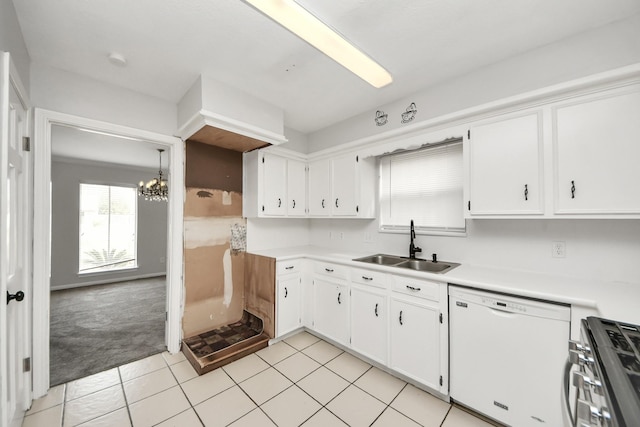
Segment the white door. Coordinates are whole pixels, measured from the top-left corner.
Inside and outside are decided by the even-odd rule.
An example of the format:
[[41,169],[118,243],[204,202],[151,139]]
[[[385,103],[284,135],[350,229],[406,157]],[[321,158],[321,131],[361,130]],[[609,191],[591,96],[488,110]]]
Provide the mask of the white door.
[[543,197],[542,186],[542,136],[539,113],[535,112],[526,115],[485,123],[471,128],[469,144],[470,166],[469,175],[470,207],[471,215],[482,215],[541,214]]
[[331,210],[330,189],[331,184],[330,179],[330,161],[325,159],[309,163],[308,179],[309,185],[308,199],[309,203],[309,214],[312,216],[328,216]]
[[276,328],[278,337],[294,330],[300,326],[300,296],[301,278],[300,274],[290,274],[278,278],[277,321]]
[[349,340],[349,292],[348,287],[337,283],[320,279],[314,279],[315,292],[314,305],[314,329],[329,338],[343,344],[348,344]]
[[354,349],[368,357],[382,364],[386,364],[387,354],[387,315],[386,298],[384,294],[371,292],[353,287],[351,297],[351,344]]
[[283,216],[286,212],[286,183],[287,162],[285,158],[269,154],[263,154],[263,208],[263,214],[268,215]]
[[294,160],[287,160],[287,214],[290,216],[306,216],[306,163]]
[[357,156],[350,154],[333,159],[332,164],[332,204],[332,214],[339,216],[357,216],[357,203],[356,199],[357,193]]
[[29,319],[31,295],[30,240],[31,214],[29,153],[23,151],[23,137],[27,135],[28,127],[27,105],[18,93],[24,93],[11,66],[8,53],[2,53],[2,68],[0,72],[0,100],[1,104],[0,123],[1,152],[0,177],[0,226],[2,238],[0,242],[0,329],[0,372],[2,388],[0,390],[0,425],[5,426],[17,427],[21,425],[26,410],[30,404],[30,372],[25,369],[31,343],[30,324]]

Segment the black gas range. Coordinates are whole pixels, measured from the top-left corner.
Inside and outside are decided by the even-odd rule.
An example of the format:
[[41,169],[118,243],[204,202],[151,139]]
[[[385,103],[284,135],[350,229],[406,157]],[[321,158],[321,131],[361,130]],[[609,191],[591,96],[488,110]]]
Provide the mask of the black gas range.
[[585,427],[640,427],[640,326],[596,317],[589,317],[581,321],[581,342],[570,341],[570,360],[574,365],[574,372],[566,377],[568,381],[570,376],[576,393],[573,407],[568,409],[572,412],[572,422],[574,426]]

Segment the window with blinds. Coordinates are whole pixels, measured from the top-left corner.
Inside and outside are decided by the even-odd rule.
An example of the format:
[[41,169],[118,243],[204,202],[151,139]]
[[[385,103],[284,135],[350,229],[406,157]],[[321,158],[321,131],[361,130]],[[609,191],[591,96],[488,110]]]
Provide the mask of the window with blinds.
[[79,258],[79,273],[84,274],[119,270],[137,267],[137,205],[136,188],[106,185],[80,183]]
[[416,150],[383,156],[380,160],[380,227],[382,231],[407,230],[412,218],[418,231],[438,233],[465,233],[463,190],[463,174],[462,141],[454,141]]

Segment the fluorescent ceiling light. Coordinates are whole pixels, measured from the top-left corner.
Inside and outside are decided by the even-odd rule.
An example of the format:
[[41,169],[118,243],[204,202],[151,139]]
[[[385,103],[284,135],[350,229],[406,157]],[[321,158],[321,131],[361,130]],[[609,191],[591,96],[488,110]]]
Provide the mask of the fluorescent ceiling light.
[[340,35],[298,4],[292,0],[244,0],[254,7],[346,68],[376,88],[380,88],[392,82],[391,74],[369,57],[346,40]]

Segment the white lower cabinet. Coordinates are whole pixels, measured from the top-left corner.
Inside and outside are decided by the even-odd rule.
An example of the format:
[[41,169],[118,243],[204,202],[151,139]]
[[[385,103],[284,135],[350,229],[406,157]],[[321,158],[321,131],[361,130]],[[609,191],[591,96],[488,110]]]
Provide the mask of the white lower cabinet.
[[392,296],[390,300],[390,360],[389,367],[394,370],[415,380],[437,391],[441,391],[444,381],[443,374],[441,370],[441,359],[440,336],[441,332],[440,315],[440,309],[436,304],[432,305],[419,300]]
[[382,364],[386,364],[388,343],[387,340],[387,296],[379,291],[372,291],[367,289],[353,286],[351,292],[351,347],[356,351],[373,360]]
[[314,306],[313,329],[331,339],[339,343],[349,345],[349,285],[317,276],[314,280]]
[[293,331],[301,326],[301,293],[302,289],[301,280],[301,275],[298,273],[293,273],[278,278],[278,285],[277,289],[278,295],[278,312],[276,326],[276,335],[281,336]]

